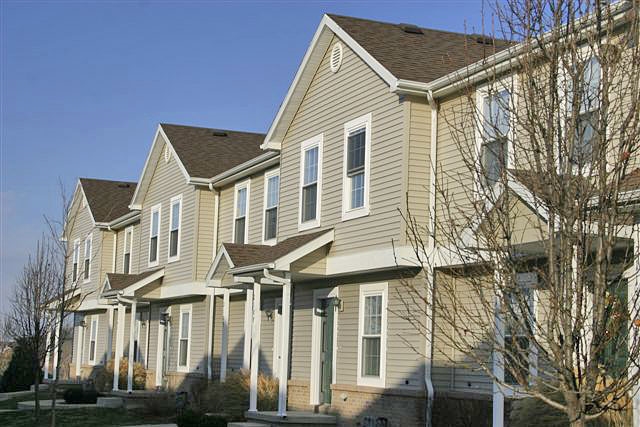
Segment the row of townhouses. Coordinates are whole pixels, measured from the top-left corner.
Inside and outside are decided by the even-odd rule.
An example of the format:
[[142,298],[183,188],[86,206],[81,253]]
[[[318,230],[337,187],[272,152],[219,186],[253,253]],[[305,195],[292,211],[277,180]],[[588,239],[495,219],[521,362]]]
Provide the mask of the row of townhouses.
[[[404,217],[408,215],[426,229],[434,229],[439,217],[434,179],[463,167],[463,155],[451,137],[450,116],[466,95],[457,83],[473,66],[479,70],[487,57],[498,58],[509,45],[462,34],[325,14],[267,134],[169,124],[159,124],[138,183],[81,178],[77,185],[65,233],[71,252],[67,268],[81,288],[81,302],[75,313],[71,377],[86,378],[110,360],[118,367],[124,358],[134,359],[146,368],[146,389],[187,389],[200,380],[221,380],[240,369],[248,369],[254,386],[259,372],[279,379],[279,417],[294,409],[308,411],[325,405],[346,424],[362,422],[363,417],[384,417],[394,425],[424,425],[428,402],[437,393],[492,400],[494,381],[479,368],[450,362],[451,348],[438,348],[439,340],[426,337],[398,313],[403,310],[402,292],[408,284],[425,287],[425,270],[418,267]],[[514,174],[511,178],[519,210],[536,215],[527,198],[527,183]],[[429,273],[442,280],[471,273],[458,272],[441,257]],[[629,173],[628,191],[640,189],[640,170]],[[131,369],[126,384],[114,377],[114,390],[133,390]],[[252,387],[248,411],[258,409],[257,395]],[[425,239],[432,250],[439,244],[432,238]],[[480,98],[484,83],[474,82]],[[502,411],[498,397],[493,405]]]

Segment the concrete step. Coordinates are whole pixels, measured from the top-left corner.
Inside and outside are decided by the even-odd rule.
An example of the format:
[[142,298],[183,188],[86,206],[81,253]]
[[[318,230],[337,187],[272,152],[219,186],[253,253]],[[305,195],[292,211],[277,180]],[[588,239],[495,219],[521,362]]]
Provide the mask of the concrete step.
[[315,413],[298,411],[288,411],[286,417],[281,417],[274,411],[262,411],[260,412],[246,412],[245,415],[248,421],[260,423],[275,426],[299,427],[306,426],[329,425],[335,426],[337,423],[337,418],[333,415]]
[[232,422],[227,424],[227,427],[265,427],[269,425],[270,424],[266,424],[254,422]]
[[98,396],[96,406],[102,408],[120,408],[124,406],[124,402],[123,398],[119,397],[99,397]]

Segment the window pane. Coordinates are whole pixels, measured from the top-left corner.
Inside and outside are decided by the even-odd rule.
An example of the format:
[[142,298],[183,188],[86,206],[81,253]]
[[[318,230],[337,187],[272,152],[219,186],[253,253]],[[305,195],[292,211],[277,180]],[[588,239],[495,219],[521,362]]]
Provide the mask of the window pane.
[[156,236],[159,234],[158,233],[159,211],[155,211],[152,213],[151,230],[151,236]]
[[124,263],[123,270],[124,274],[129,274],[130,268],[130,254],[128,253],[124,255]]
[[504,90],[496,94],[493,94],[484,98],[483,105],[484,128],[485,138],[490,140],[506,136],[510,128],[509,113],[509,109],[510,95],[508,91]]
[[381,341],[380,337],[363,337],[362,348],[363,348],[362,355],[362,376],[374,376],[378,377],[380,374],[380,359]]
[[506,152],[507,152],[505,139],[500,139],[485,143],[482,147],[481,160],[486,185],[492,185],[500,179],[503,169],[506,164]]
[[178,235],[179,231],[177,230],[172,230],[170,234],[170,252],[169,256],[173,257],[178,255]]
[[379,335],[382,331],[382,295],[377,295],[373,296],[369,296],[365,297],[364,320],[364,328],[363,333],[366,335]]
[[90,257],[91,249],[91,239],[89,239],[85,241],[85,254],[84,252],[85,259]]
[[174,230],[178,229],[180,220],[180,202],[177,202],[172,205],[172,217],[171,230]]
[[572,155],[572,162],[580,164],[588,163],[591,159],[593,151],[596,133],[595,129],[597,126],[596,120],[598,115],[594,112],[593,113],[587,112],[579,116],[577,120],[577,125],[575,139],[575,143]]
[[182,312],[184,313],[181,313],[182,318],[181,321],[181,338],[183,339],[188,338],[189,333],[189,329],[190,313],[186,312]]
[[153,262],[157,260],[157,237],[152,237],[151,239],[150,252],[150,259],[149,257],[150,262]]
[[272,208],[278,205],[279,197],[279,176],[273,176],[268,179],[267,184],[267,195],[266,208]]
[[277,207],[269,209],[265,212],[265,240],[272,239],[276,237],[277,223]]
[[245,241],[245,218],[240,218],[235,220],[235,228],[234,243],[244,243]]
[[91,339],[95,341],[97,336],[97,321],[95,320],[92,321],[91,332]]
[[592,111],[599,107],[599,95],[600,83],[601,67],[597,58],[593,57],[585,64],[583,74],[583,91],[580,108],[581,113]]
[[505,373],[505,382],[508,384],[517,384],[521,381],[527,381],[530,372],[529,365],[529,339],[523,336],[505,336],[505,362],[506,366]]
[[186,366],[187,364],[187,353],[188,341],[184,339],[180,339],[179,360],[179,365],[182,366]]
[[89,278],[90,266],[90,260],[88,259],[86,259],[84,263],[84,279],[88,279]]
[[318,173],[318,147],[314,147],[305,151],[304,168],[304,173],[303,186],[317,181]]
[[351,184],[351,197],[350,208],[352,209],[359,208],[364,206],[364,172],[354,175],[350,178]]
[[348,136],[347,159],[347,173],[350,174],[358,171],[364,168],[365,158],[365,139],[366,133],[364,128]]
[[89,360],[94,361],[95,359],[95,341],[91,341],[90,344],[90,349]]
[[78,263],[76,262],[74,262],[73,267],[72,281],[75,282],[77,279],[78,267]]
[[237,195],[236,218],[243,217],[246,215],[246,193],[247,189],[246,188],[242,188],[237,190]]
[[313,184],[303,188],[302,213],[302,222],[313,220],[316,218],[317,192],[317,184]]

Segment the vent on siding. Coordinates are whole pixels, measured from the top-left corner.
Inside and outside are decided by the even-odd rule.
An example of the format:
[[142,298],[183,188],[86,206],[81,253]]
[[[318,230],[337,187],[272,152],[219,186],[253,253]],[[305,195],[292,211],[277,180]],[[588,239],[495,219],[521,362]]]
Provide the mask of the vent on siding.
[[343,56],[343,49],[341,43],[337,42],[333,46],[331,53],[330,62],[330,68],[333,73],[336,73],[339,69],[341,65]]
[[219,137],[227,137],[228,135],[228,133],[223,131],[217,131],[217,130],[212,132],[213,135]]
[[475,35],[471,37],[474,37],[476,42],[476,43],[480,44],[489,45],[493,45],[494,43],[494,39],[490,37],[483,35]]
[[119,183],[118,186],[120,188],[129,188],[130,186],[130,184],[126,183]]
[[170,149],[168,144],[165,144],[164,151],[164,161],[168,163],[170,159],[171,155]]
[[423,33],[422,29],[417,26],[413,24],[410,24],[402,23],[398,25],[400,26],[400,27],[405,33],[414,34],[423,34]]

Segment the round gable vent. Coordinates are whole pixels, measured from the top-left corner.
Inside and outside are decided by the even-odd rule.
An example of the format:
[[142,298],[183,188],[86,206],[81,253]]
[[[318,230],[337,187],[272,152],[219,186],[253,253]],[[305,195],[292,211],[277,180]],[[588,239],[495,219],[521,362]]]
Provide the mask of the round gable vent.
[[164,158],[165,162],[169,162],[171,156],[171,152],[168,144],[165,144],[164,151]]
[[341,65],[343,56],[343,49],[341,43],[337,42],[333,46],[331,53],[330,62],[330,68],[333,73],[336,73],[339,69]]

